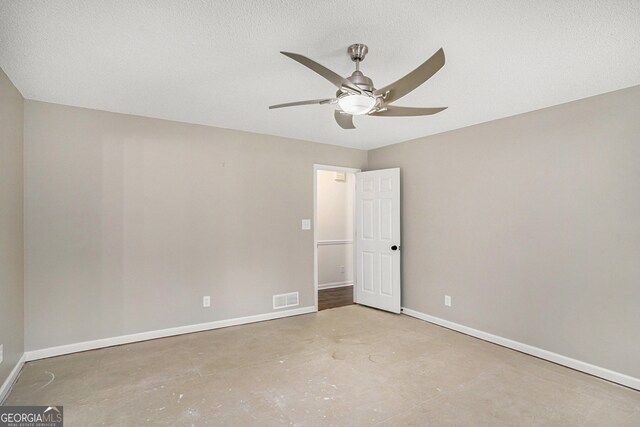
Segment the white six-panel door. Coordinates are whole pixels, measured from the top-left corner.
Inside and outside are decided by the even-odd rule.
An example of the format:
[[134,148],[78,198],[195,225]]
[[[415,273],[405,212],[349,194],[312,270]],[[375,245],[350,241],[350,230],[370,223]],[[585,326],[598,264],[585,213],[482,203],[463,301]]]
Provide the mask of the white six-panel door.
[[356,173],[356,275],[355,302],[400,314],[401,303],[400,246],[400,168],[388,169]]

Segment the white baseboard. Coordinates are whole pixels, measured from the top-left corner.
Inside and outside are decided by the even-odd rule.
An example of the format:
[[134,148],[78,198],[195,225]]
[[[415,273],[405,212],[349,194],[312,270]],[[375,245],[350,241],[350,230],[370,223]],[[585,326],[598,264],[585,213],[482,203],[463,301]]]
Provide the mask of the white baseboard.
[[0,405],[2,405],[5,399],[8,395],[13,385],[17,379],[22,368],[26,360],[26,354],[23,354],[6,379],[0,388]]
[[580,371],[638,390],[640,390],[640,379],[581,361],[519,342],[478,330],[443,319],[403,307],[402,312],[407,315],[487,341],[546,360]]
[[244,317],[223,320],[152,331],[82,342],[30,351],[25,352],[26,361],[30,361],[62,355],[118,345],[141,341],[184,334],[209,330],[258,322],[305,314],[312,313],[317,311],[315,307],[311,306]]
[[343,287],[351,286],[353,285],[353,281],[348,281],[344,282],[333,282],[321,284],[317,285],[319,290],[325,289],[329,289]]

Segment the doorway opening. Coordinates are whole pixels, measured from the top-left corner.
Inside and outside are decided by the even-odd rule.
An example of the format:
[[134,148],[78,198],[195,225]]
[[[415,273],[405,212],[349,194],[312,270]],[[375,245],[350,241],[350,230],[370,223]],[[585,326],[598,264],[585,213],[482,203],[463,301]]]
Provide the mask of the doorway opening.
[[317,309],[321,310],[354,304],[355,262],[355,199],[356,173],[361,171],[356,169],[322,165],[314,165],[314,240],[315,266],[314,270],[315,304]]

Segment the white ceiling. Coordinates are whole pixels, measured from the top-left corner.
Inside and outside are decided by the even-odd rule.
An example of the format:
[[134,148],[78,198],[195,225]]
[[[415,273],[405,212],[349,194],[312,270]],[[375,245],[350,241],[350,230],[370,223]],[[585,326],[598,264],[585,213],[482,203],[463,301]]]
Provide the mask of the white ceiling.
[[[490,1],[302,1],[286,0],[152,1],[148,0],[0,1],[0,64],[25,98],[91,108],[243,130],[366,149],[387,145],[640,84],[640,0]],[[361,68],[379,88],[406,74],[443,46],[447,65],[428,82],[395,104],[410,106],[449,106],[448,110],[434,116],[414,118],[355,117],[356,130],[343,130],[334,122],[332,105],[298,107],[268,111],[269,104],[333,96],[336,89],[322,78],[278,52],[283,50],[301,53],[346,76],[354,70],[345,48],[354,42],[367,43],[370,51]]]

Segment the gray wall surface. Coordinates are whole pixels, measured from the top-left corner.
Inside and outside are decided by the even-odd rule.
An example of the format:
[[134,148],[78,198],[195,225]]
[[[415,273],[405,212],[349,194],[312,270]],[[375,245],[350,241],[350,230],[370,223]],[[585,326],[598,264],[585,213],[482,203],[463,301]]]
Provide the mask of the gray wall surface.
[[[313,306],[313,232],[301,230],[301,220],[313,218],[313,163],[361,168],[366,165],[366,152],[309,142],[30,101],[25,102],[25,136],[26,348],[30,350],[147,331],[272,312],[272,294],[300,291],[300,307]],[[202,308],[202,296],[211,295],[211,308]]]
[[[640,85],[628,89],[370,151],[368,169],[400,167],[402,175],[403,306],[412,309],[636,377],[640,377]],[[452,295],[452,308],[443,306],[444,294]]]
[[0,386],[4,383],[11,371],[24,353],[24,321],[23,238],[23,97],[13,85],[2,69],[0,69],[0,342],[3,346],[3,361],[0,365]]

